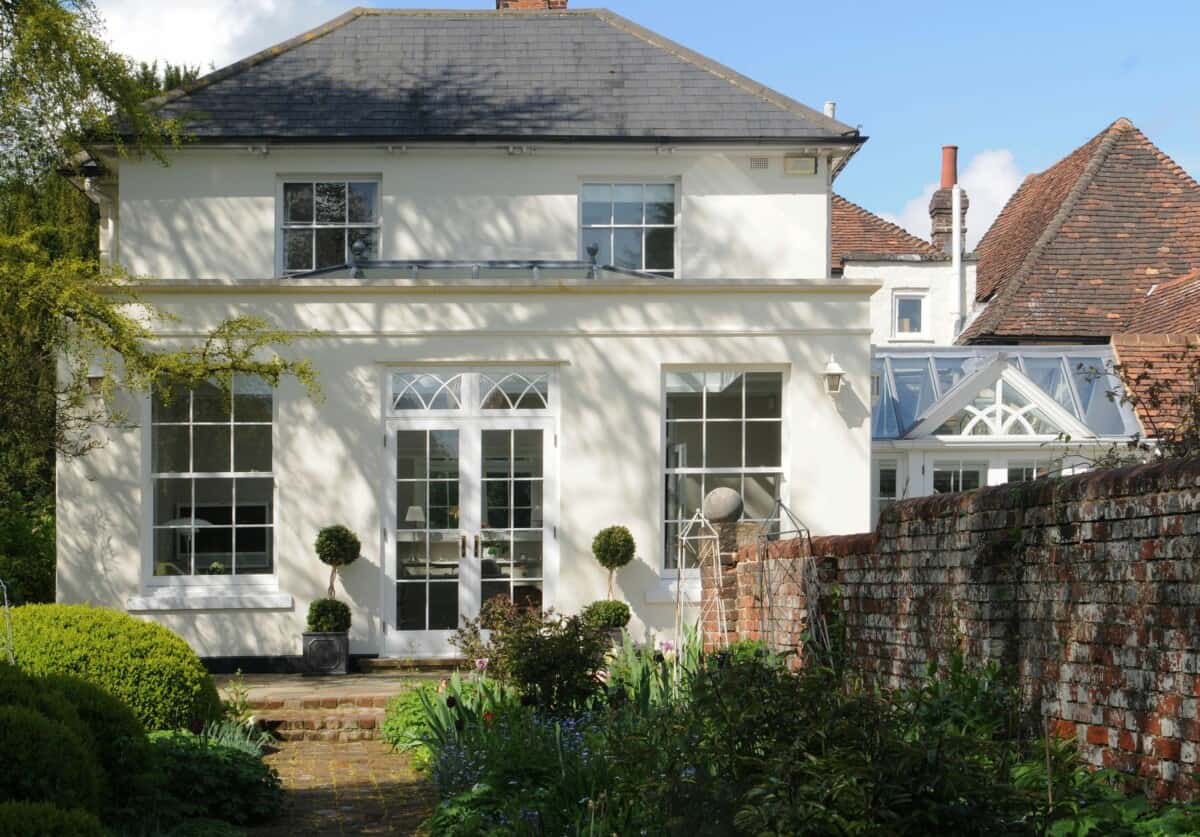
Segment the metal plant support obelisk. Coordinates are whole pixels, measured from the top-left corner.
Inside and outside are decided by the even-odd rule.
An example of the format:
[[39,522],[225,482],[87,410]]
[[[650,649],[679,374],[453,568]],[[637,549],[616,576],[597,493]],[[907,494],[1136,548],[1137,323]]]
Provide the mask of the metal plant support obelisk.
[[[718,532],[699,508],[688,522],[681,529],[676,540],[676,565],[681,576],[676,585],[675,616],[674,628],[676,648],[681,648],[684,641],[684,604],[682,575],[685,568],[692,566],[701,569],[708,563],[716,578],[720,578],[721,564]],[[703,633],[708,615],[715,613],[722,648],[727,645],[728,625],[722,596],[717,595],[702,603],[697,629]]]
[[[820,578],[809,529],[799,520],[782,500],[777,500],[771,517],[760,528],[757,540],[757,601],[760,619],[758,639],[774,652],[793,652],[806,640],[799,632],[798,615],[802,606],[805,613],[803,624],[808,643],[817,645],[820,650],[828,651],[830,644],[827,622],[821,612],[820,595]],[[770,543],[798,539],[803,541],[793,558],[779,559],[771,557]]]

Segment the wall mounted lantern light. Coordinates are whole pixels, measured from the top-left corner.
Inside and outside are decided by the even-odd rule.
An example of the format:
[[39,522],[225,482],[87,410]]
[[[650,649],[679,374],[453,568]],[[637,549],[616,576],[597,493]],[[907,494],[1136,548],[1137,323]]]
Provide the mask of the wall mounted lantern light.
[[830,395],[836,395],[841,391],[843,384],[845,375],[845,371],[838,363],[833,355],[830,355],[829,359],[822,373],[825,390]]

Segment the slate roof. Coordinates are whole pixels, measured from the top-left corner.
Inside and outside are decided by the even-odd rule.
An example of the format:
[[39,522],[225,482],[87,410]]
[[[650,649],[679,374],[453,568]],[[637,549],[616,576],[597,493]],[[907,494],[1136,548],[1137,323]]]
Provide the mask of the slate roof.
[[356,8],[324,25],[204,77],[155,101],[162,115],[180,118],[195,140],[438,140],[487,139],[706,141],[744,139],[764,142],[861,144],[860,132],[603,9],[541,12],[429,11]]
[[948,256],[930,243],[909,233],[897,225],[893,224],[835,193],[831,200],[831,269],[835,272],[841,271],[845,260],[849,257],[890,256],[914,256],[930,260],[946,260]]
[[[1185,419],[1195,420],[1188,408],[1194,404],[1197,382],[1193,373],[1200,365],[1200,334],[1127,334],[1114,337],[1112,343],[1116,359],[1126,385],[1136,398],[1135,407],[1145,436],[1152,437],[1175,428]],[[1155,392],[1158,404],[1151,403]]]
[[977,247],[977,300],[988,305],[960,336],[960,342],[1063,341],[1096,341],[1132,328],[1152,286],[1176,280],[1200,266],[1200,185],[1126,119],[1120,119],[1044,172],[1026,178]]

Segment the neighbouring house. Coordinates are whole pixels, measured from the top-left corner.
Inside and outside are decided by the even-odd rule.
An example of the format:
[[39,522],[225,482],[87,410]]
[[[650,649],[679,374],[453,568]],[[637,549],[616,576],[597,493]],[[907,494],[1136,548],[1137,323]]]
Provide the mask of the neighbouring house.
[[[872,280],[882,285],[872,298],[872,520],[889,504],[903,498],[951,492],[1032,479],[1050,473],[1069,473],[1084,468],[1110,447],[1140,431],[1131,407],[1107,397],[1122,384],[1109,373],[1116,359],[1110,347],[1075,343],[1046,346],[961,346],[954,343],[975,312],[976,255],[964,252],[968,201],[957,182],[957,147],[943,147],[941,184],[930,200],[931,236],[928,242],[836,195],[833,199],[832,263],[834,270],[850,280]],[[953,206],[959,204],[957,224]]]
[[1028,176],[979,243],[976,301],[982,310],[959,339],[970,344],[1109,343],[1113,362],[1137,397],[1141,434],[1148,439],[1171,427],[1181,418],[1174,411],[1145,403],[1155,381],[1173,396],[1196,391],[1190,372],[1200,355],[1200,184],[1123,117],[1045,171]]
[[750,522],[770,518],[780,498],[818,533],[857,532],[870,526],[870,305],[878,280],[831,274],[831,184],[865,139],[859,131],[605,10],[567,10],[565,0],[498,0],[495,12],[356,10],[164,96],[160,109],[183,120],[192,138],[168,162],[107,155],[89,186],[102,212],[102,251],[142,280],[142,296],[178,318],[159,337],[169,344],[195,340],[232,314],[259,314],[296,337],[284,351],[313,360],[325,394],[316,401],[290,382],[273,391],[255,380],[236,380],[231,401],[215,387],[200,387],[165,403],[123,396],[136,428],[112,430],[100,451],[58,467],[58,596],[138,613],[178,631],[205,657],[295,656],[308,603],[324,594],[326,575],[312,548],[320,527],[342,522],[361,535],[365,555],[342,575],[339,594],[353,606],[352,652],[402,657],[449,655],[449,633],[492,595],[572,613],[606,593],[606,576],[589,552],[593,534],[612,523],[627,524],[638,542],[638,559],[617,575],[618,594],[632,605],[634,634],[671,629],[677,595],[696,600],[698,569],[676,566],[673,536],[713,488],[740,490]]
[[[926,241],[836,194],[832,198],[831,266],[834,273],[851,280],[878,281],[882,287],[872,297],[871,309],[872,345],[877,346],[952,345],[971,313],[975,290],[975,258],[965,251],[966,222],[969,200],[957,182],[957,146],[943,147],[941,183],[931,200],[931,241]],[[953,219],[954,192],[959,194],[960,208],[957,225]]]

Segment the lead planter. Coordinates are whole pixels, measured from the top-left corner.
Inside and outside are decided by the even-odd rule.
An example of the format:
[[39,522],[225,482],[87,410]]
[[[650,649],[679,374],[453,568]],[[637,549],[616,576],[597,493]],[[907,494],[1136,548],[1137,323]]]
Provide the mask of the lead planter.
[[349,651],[348,632],[304,632],[302,636],[304,665],[307,673],[323,675],[347,674],[349,667]]

